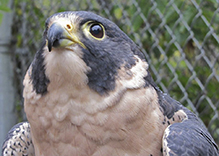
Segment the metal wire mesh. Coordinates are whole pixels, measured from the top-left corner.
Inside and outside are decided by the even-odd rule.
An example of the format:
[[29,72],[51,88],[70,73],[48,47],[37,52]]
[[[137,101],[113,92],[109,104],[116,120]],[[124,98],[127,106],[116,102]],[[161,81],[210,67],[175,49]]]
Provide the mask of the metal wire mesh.
[[14,14],[13,34],[14,38],[12,43],[14,45],[14,69],[16,74],[15,83],[17,86],[17,104],[18,112],[22,112],[22,79],[40,44],[40,40],[43,33],[45,19],[54,13],[67,10],[85,10],[94,12],[103,16],[113,21],[136,42],[143,51],[148,62],[153,76],[156,82],[164,92],[168,92],[171,96],[178,100],[198,115],[206,125],[218,144],[219,142],[219,94],[217,93],[219,86],[219,65],[218,61],[219,57],[219,0],[190,0],[186,1],[172,0],[165,0],[161,1],[155,0],[118,0],[114,1],[106,0],[62,0],[64,1],[55,0],[51,1],[47,0],[40,0],[26,1],[14,0],[15,9]]

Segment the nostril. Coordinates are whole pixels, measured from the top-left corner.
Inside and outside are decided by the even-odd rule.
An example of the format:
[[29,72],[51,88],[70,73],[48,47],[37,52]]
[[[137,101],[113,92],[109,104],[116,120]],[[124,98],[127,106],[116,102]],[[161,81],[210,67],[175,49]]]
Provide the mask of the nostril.
[[67,24],[66,26],[70,31],[72,28],[70,24]]

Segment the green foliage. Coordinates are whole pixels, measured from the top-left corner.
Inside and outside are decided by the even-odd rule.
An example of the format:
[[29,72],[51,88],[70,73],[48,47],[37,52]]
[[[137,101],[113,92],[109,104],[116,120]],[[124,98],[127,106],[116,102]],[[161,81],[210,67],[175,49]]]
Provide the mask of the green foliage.
[[8,8],[8,4],[9,0],[1,0],[0,3],[0,25],[1,23],[3,18],[3,14],[4,12],[8,12],[11,10]]

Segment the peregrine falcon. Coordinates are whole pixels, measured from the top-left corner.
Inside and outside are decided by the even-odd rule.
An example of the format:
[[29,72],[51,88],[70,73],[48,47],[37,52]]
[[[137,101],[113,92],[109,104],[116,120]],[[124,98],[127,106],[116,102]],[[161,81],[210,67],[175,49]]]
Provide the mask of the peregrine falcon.
[[72,12],[71,11],[54,14],[46,20],[45,29],[43,37],[42,45],[37,52],[34,59],[27,72],[23,82],[24,86],[23,94],[24,100],[24,106],[28,121],[17,125],[12,129],[3,145],[3,156],[13,155],[58,156],[170,156],[218,156],[218,147],[204,125],[197,116],[168,95],[162,92],[154,82],[149,72],[149,66],[143,54],[134,42],[112,22],[91,12],[81,11]]

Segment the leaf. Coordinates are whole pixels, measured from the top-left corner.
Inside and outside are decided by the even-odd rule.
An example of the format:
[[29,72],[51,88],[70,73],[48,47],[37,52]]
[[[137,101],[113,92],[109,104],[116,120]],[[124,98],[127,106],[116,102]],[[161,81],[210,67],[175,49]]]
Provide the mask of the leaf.
[[4,14],[0,13],[0,25],[1,25],[3,17],[3,15]]
[[114,11],[115,17],[120,20],[122,17],[122,10],[120,8],[116,8]]
[[6,12],[12,11],[9,9],[11,8],[9,8],[5,6],[0,6],[0,10]]

